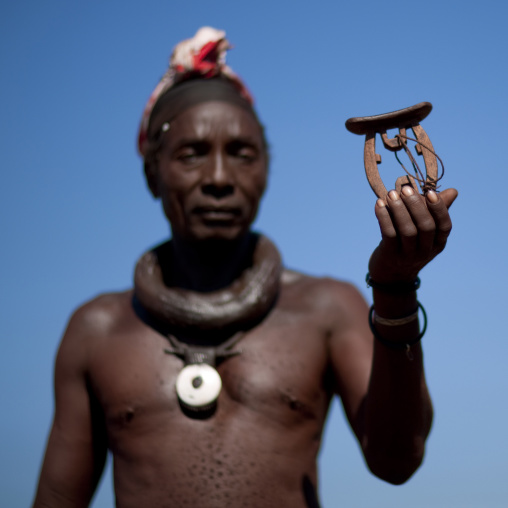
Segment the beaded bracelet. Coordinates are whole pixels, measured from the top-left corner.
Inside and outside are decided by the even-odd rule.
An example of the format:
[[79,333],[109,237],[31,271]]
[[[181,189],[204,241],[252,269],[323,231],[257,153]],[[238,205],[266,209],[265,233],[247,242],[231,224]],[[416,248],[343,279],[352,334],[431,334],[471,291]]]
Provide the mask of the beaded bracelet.
[[[409,359],[413,359],[409,349],[421,340],[426,332],[428,323],[426,311],[421,303],[417,301],[418,307],[416,313],[412,313],[411,315],[397,319],[376,318],[375,316],[374,305],[371,306],[368,319],[370,328],[375,338],[381,343],[390,349],[399,350],[405,350]],[[376,321],[387,326],[399,326],[412,321],[417,318],[418,310],[421,310],[424,320],[423,328],[418,336],[414,339],[408,342],[395,342],[382,338],[373,323]]]
[[370,276],[369,271],[366,276],[366,280],[367,286],[385,293],[394,294],[401,294],[406,293],[420,289],[421,281],[418,276],[414,281],[408,282],[398,282],[386,284],[378,283],[373,280]]

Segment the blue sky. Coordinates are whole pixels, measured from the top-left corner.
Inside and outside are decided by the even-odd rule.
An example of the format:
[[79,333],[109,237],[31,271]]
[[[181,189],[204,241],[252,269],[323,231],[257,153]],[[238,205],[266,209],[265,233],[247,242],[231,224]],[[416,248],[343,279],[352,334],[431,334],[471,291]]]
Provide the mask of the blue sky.
[[[225,29],[235,49],[228,54],[228,63],[248,82],[273,149],[270,182],[256,226],[277,241],[286,265],[314,275],[329,275],[355,282],[370,300],[363,281],[370,253],[380,239],[373,210],[375,199],[363,172],[363,139],[345,130],[346,118],[382,113],[430,100],[435,108],[423,124],[447,170],[442,185],[458,187],[461,196],[451,209],[455,227],[446,251],[422,272],[419,298],[429,313],[429,328],[424,343],[427,376],[436,414],[423,468],[405,485],[394,488],[369,474],[337,401],[333,404],[320,459],[320,490],[324,507],[375,508],[469,508],[506,506],[508,465],[506,357],[507,216],[505,200],[508,68],[507,3],[499,1],[357,2],[255,2],[86,1],[19,1],[0,5],[0,134],[2,170],[1,200],[0,299],[1,318],[0,397],[0,505],[11,508],[26,507],[32,499],[52,413],[52,373],[55,351],[71,311],[100,292],[126,289],[131,285],[134,262],[143,251],[169,235],[159,204],[148,195],[134,144],[138,123],[146,99],[164,71],[173,46],[205,24]],[[93,507],[112,507],[111,477],[106,475]]]

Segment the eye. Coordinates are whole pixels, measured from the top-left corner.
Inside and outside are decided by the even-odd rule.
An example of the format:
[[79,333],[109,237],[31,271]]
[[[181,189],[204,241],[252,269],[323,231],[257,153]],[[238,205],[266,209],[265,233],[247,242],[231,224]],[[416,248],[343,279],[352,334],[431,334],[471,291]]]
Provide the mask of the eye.
[[199,162],[203,157],[207,155],[209,151],[209,147],[207,143],[199,142],[194,143],[189,143],[182,146],[176,150],[174,155],[175,159],[182,163],[186,165],[193,165]]
[[232,142],[227,145],[226,149],[228,154],[232,156],[241,160],[241,161],[249,164],[255,162],[259,157],[259,151],[257,147],[250,143],[238,140]]
[[185,149],[187,150],[181,150],[177,155],[177,160],[186,164],[190,164],[195,163],[198,157],[195,151],[190,149]]

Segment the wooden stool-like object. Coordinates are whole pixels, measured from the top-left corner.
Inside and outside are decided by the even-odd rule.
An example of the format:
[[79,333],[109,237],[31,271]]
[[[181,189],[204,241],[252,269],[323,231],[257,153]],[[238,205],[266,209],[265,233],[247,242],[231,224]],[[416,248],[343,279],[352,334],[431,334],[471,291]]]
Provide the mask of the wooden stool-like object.
[[[402,149],[411,157],[405,142],[408,138],[406,132],[407,128],[412,130],[417,142],[415,149],[418,155],[423,155],[426,171],[426,178],[417,178],[423,194],[430,190],[435,190],[438,177],[438,169],[437,158],[430,139],[419,123],[432,111],[432,105],[428,102],[422,102],[411,107],[384,114],[372,116],[351,118],[346,121],[346,127],[350,132],[360,135],[365,135],[364,160],[366,173],[370,186],[378,197],[382,199],[386,199],[387,191],[379,173],[378,166],[381,162],[381,156],[375,152],[375,143],[376,133],[380,134],[385,148],[390,151],[396,152]],[[399,194],[403,185],[410,185],[416,192],[420,192],[412,175],[408,174],[397,178],[395,188]],[[399,128],[399,134],[392,138],[388,138],[387,130]]]

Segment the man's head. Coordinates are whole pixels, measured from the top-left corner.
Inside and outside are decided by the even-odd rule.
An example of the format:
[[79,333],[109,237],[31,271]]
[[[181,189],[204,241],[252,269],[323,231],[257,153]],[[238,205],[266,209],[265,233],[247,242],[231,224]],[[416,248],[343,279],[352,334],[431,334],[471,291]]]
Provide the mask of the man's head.
[[153,195],[161,198],[165,214],[171,223],[174,234],[191,241],[215,238],[232,240],[247,232],[256,215],[259,203],[266,185],[267,171],[267,158],[262,130],[257,119],[251,112],[232,103],[217,101],[207,101],[190,107],[181,113],[172,121],[168,130],[162,134],[159,146],[151,164],[145,166],[147,181]]
[[[170,69],[152,95],[145,110],[139,136],[139,149],[145,160],[145,171],[149,187],[153,195],[161,198],[164,210],[172,226],[173,234],[193,241],[213,238],[234,239],[246,232],[256,215],[259,202],[266,185],[268,157],[264,131],[253,108],[250,95],[241,81],[224,63],[224,52],[229,46],[224,33],[207,28],[199,31],[194,38],[179,44],[172,55]],[[211,41],[203,40],[203,31]],[[192,59],[186,54],[191,47]],[[179,61],[186,64],[183,68]]]

